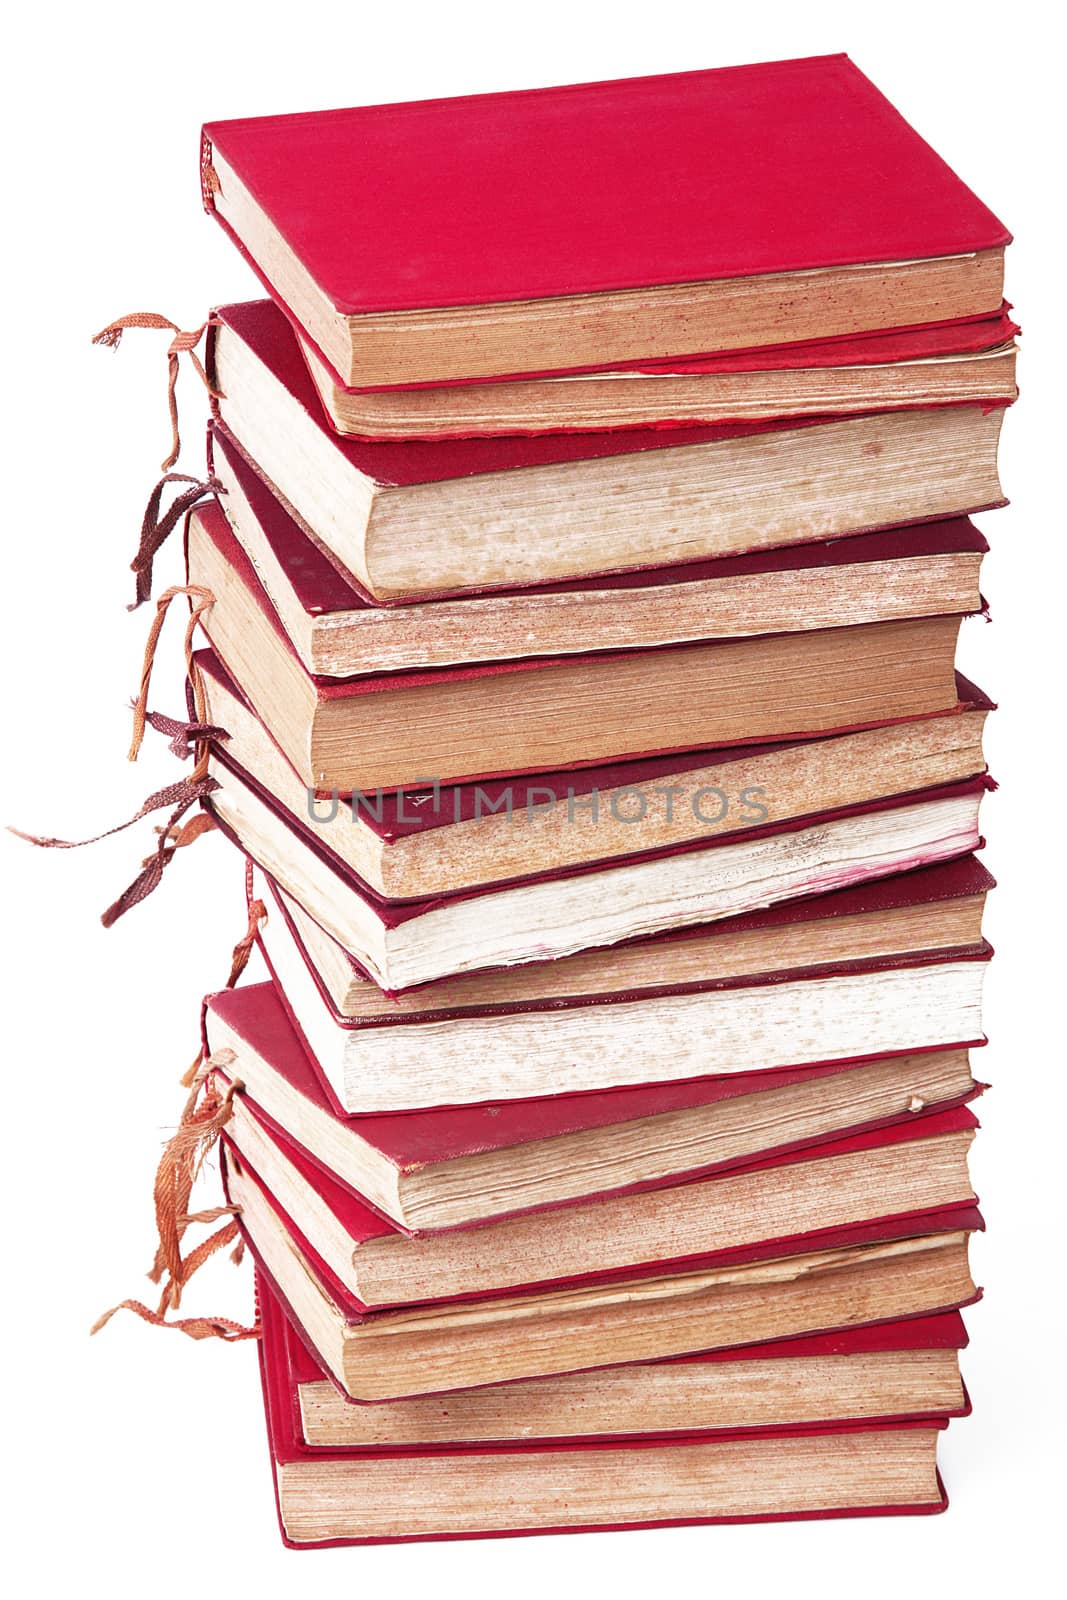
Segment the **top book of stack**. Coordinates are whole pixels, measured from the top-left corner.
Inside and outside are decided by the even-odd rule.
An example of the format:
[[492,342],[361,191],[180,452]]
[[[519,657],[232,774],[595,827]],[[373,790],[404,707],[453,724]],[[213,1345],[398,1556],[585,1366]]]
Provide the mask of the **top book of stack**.
[[[810,344],[1000,318],[1006,229],[843,54],[809,59],[521,92],[209,123],[204,129],[201,167],[205,203],[237,242],[305,341],[320,390],[362,391],[590,372]],[[834,364],[818,352],[809,366]]]

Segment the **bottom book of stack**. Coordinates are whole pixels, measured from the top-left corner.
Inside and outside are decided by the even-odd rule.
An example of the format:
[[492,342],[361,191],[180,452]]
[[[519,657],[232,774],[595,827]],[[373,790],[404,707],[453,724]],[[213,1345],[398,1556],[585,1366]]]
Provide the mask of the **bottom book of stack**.
[[935,1461],[938,1433],[969,1408],[957,1358],[967,1336],[957,1310],[686,1356],[377,1403],[353,1403],[320,1365],[261,1266],[258,1276],[263,1394],[283,1539],[295,1548],[335,1544],[852,1515],[933,1513],[948,1503]]

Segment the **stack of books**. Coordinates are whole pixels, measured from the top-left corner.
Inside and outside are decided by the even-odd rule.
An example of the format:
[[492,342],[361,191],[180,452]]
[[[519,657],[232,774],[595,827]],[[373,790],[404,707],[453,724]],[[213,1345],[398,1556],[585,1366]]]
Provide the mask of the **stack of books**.
[[210,733],[210,813],[258,871],[269,978],[208,997],[204,1050],[231,1112],[223,1137],[226,1192],[257,1265],[265,1406],[284,1537],[295,1544],[941,1509],[936,1437],[968,1404],[959,1369],[971,1233],[982,1225],[968,1172],[983,973],[982,728],[991,703],[953,666],[960,620],[984,609],[978,578],[985,541],[968,514],[1004,503],[995,463],[1001,418],[1014,395],[1014,327],[1003,299],[1004,228],[844,55],[576,87],[208,124],[200,162],[206,204],[261,276],[270,299],[219,308],[209,330],[211,502],[190,513],[185,553],[208,644],[191,666]]

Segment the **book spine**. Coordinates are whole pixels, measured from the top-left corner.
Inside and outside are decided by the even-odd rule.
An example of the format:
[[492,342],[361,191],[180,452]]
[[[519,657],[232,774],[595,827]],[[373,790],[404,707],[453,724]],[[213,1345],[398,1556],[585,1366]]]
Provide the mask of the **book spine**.
[[209,215],[215,211],[214,197],[220,187],[218,177],[213,165],[211,142],[206,132],[202,130],[200,145],[200,160],[199,164],[202,200],[204,209]]

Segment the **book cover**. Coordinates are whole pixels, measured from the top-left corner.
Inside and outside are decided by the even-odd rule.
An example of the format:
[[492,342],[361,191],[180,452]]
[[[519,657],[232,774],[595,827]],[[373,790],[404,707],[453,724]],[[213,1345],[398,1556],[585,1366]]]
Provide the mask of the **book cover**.
[[[201,164],[206,208],[217,215],[212,163],[217,152],[254,199],[322,296],[342,315],[494,304],[842,266],[956,256],[1004,246],[1011,235],[845,55],[535,90],[207,123],[202,134]],[[382,188],[391,196],[383,226]]]

